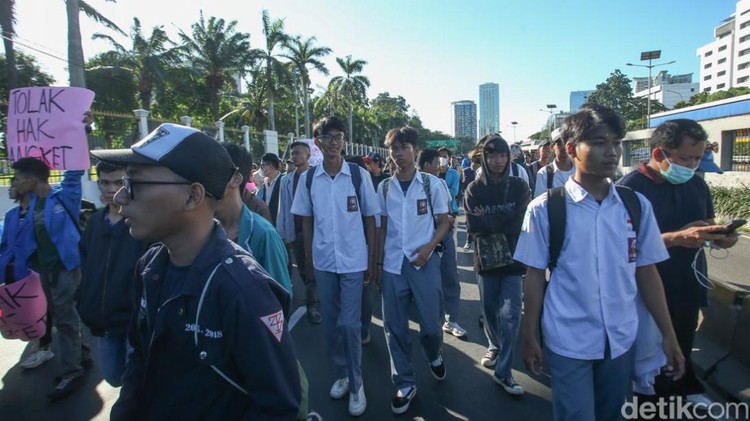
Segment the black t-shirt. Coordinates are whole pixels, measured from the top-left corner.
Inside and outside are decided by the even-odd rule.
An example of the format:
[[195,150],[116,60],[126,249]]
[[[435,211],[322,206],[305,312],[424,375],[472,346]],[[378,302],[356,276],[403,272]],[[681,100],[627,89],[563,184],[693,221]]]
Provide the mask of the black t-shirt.
[[[617,182],[644,195],[652,204],[655,217],[661,233],[674,232],[694,221],[711,219],[715,217],[712,199],[708,187],[702,178],[695,176],[683,184],[675,185],[667,182],[643,163],[639,169],[630,173]],[[707,306],[707,291],[698,281],[691,265],[699,248],[672,247],[668,249],[670,260],[656,264],[664,285],[668,305],[673,309],[688,305]],[[695,266],[700,273],[707,274],[706,254],[700,253]]]

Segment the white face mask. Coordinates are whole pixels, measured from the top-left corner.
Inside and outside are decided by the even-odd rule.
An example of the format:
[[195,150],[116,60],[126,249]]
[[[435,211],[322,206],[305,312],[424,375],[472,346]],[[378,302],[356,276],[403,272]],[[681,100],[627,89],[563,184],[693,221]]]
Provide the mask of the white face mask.
[[440,157],[439,159],[439,163],[440,167],[446,167],[448,164],[448,159],[443,157]]

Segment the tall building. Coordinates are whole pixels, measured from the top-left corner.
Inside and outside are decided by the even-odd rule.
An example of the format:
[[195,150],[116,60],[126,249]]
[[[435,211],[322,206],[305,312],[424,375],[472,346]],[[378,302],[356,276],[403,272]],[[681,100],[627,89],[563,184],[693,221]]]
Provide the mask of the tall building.
[[480,111],[479,124],[480,128],[479,133],[480,137],[486,134],[496,133],[500,133],[500,107],[499,84],[490,82],[479,86],[479,113]]
[[581,91],[572,91],[570,94],[570,104],[569,112],[573,113],[577,112],[582,105],[588,101],[588,96],[592,93],[596,91],[592,90],[583,90]]
[[[683,101],[687,101],[694,95],[698,93],[699,87],[699,83],[692,83],[692,73],[680,75],[669,75],[666,70],[662,70],[657,75],[652,78],[651,85],[650,98],[663,104],[666,108],[671,109],[679,102]],[[635,97],[644,97],[649,96],[648,85],[648,77],[633,77],[633,89]]]
[[475,142],[477,138],[477,108],[474,101],[466,100],[458,101],[452,103],[453,107],[454,121],[454,137],[459,138],[468,138]]
[[710,93],[735,87],[750,87],[750,14],[750,0],[739,0],[736,4],[736,9],[734,13],[719,24],[714,30],[714,41],[707,44],[697,49],[697,54],[700,60],[700,91]]

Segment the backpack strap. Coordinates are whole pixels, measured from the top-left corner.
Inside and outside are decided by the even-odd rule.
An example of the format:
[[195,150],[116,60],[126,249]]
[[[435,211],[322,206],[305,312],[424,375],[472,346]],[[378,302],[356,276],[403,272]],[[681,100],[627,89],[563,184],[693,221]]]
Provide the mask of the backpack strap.
[[554,176],[554,169],[551,163],[546,166],[547,184],[547,188],[548,190],[553,188]]
[[553,271],[557,264],[563,244],[565,235],[566,215],[566,194],[564,186],[547,190],[548,201],[547,206],[547,210],[549,225],[549,270]]
[[427,198],[428,204],[430,211],[435,227],[437,227],[434,215],[431,192],[430,179],[428,174],[420,172],[422,180],[422,185]]
[[620,185],[616,185],[616,190],[624,204],[631,220],[631,224],[636,235],[636,239],[638,236],[642,214],[641,202],[634,191],[629,187]]

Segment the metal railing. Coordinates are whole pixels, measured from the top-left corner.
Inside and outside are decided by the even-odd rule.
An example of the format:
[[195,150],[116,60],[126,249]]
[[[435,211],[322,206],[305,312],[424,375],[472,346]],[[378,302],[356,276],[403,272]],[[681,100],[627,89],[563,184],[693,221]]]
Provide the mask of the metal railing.
[[741,129],[735,131],[735,136],[732,145],[732,162],[731,171],[742,171],[746,172],[750,171],[750,129]]

